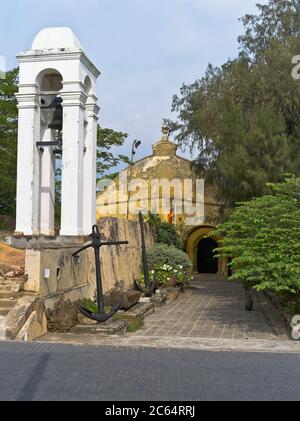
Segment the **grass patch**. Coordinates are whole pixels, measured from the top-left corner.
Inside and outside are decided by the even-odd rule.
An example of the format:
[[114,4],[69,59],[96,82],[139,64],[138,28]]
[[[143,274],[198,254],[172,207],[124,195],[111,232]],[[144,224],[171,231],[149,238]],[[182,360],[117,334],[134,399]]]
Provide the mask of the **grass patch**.
[[144,324],[142,319],[138,318],[134,318],[134,319],[129,320],[127,330],[127,332],[132,333],[136,332],[137,331],[142,328]]
[[[93,313],[98,313],[98,305],[96,303],[89,299],[85,299],[84,298],[83,303],[85,307],[85,308]],[[112,307],[110,306],[105,306],[105,312],[108,313],[112,311]]]
[[122,313],[118,313],[113,316],[113,320],[127,320],[128,322],[127,332],[132,333],[136,332],[144,326],[144,322],[141,318],[137,317],[131,316],[126,315],[126,312]]

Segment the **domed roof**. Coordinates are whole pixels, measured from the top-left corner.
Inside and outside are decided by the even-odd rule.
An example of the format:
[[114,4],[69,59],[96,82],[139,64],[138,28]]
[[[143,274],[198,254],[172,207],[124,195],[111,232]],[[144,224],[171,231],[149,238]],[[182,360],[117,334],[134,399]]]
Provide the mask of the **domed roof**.
[[38,33],[35,38],[32,45],[32,50],[40,50],[63,49],[75,49],[73,48],[84,50],[78,39],[70,28],[66,27],[52,27],[50,28],[45,28]]

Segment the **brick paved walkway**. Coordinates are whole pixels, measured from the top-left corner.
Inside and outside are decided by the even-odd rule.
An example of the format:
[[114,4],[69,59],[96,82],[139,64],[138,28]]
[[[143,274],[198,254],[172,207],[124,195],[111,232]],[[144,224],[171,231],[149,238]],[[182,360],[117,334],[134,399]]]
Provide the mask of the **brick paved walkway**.
[[256,339],[264,339],[273,340],[278,338],[267,318],[264,314],[257,300],[255,300],[254,312],[246,312],[244,309],[244,291],[241,285],[237,283],[213,276],[207,275],[197,277],[192,285],[192,289],[188,290],[177,299],[168,303],[159,309],[152,315],[145,320],[145,325],[143,329],[135,333],[135,336],[160,337],[168,337],[173,336],[203,338]]

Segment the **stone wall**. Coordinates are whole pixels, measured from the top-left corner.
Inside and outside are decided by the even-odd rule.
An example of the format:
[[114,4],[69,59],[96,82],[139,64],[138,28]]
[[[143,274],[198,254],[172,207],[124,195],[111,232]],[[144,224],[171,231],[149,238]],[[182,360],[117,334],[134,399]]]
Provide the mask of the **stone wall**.
[[[78,323],[78,313],[77,304],[82,303],[84,298],[94,299],[96,291],[95,266],[95,259],[93,249],[86,250],[80,255],[80,259],[74,259],[71,255],[86,243],[91,241],[90,238],[57,237],[52,239],[46,238],[38,238],[30,240],[26,252],[26,261],[25,265],[26,273],[24,289],[25,296],[19,301],[8,317],[9,322],[6,331],[6,337],[9,339],[32,340],[50,331],[68,332],[72,327]],[[140,276],[142,269],[142,262],[141,239],[139,223],[135,221],[122,220],[115,218],[105,218],[99,223],[103,241],[128,240],[130,245],[114,246],[101,248],[101,265],[103,280],[103,290],[108,300],[120,293],[133,289],[135,280]],[[145,230],[146,244],[148,249],[154,246],[154,236],[148,224],[145,224]]]
[[[95,265],[93,248],[83,252],[78,262],[71,255],[85,243],[84,239],[74,239],[62,237],[52,241],[46,240],[37,240],[30,242],[26,252],[26,271],[28,278],[24,291],[37,293],[41,297],[51,300],[62,295],[68,295],[70,300],[74,294],[78,299],[78,290],[84,291],[86,297],[92,298],[95,292]],[[141,272],[142,266],[141,241],[139,224],[135,221],[122,220],[115,218],[103,218],[100,223],[100,229],[104,240],[129,240],[129,245],[101,247],[101,266],[103,278],[103,288],[104,294],[121,287],[127,290],[132,288],[134,280],[138,278]],[[150,228],[146,223],[146,237],[147,247],[151,248],[154,244],[154,238]]]

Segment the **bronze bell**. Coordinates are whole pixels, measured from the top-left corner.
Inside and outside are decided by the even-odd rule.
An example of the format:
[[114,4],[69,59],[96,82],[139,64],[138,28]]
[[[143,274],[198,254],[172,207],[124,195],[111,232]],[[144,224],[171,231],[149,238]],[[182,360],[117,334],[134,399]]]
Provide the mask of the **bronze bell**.
[[56,98],[55,98],[51,105],[50,104],[49,108],[54,108],[53,118],[52,122],[48,125],[48,128],[61,132],[63,127],[63,116],[62,99],[58,97]]

